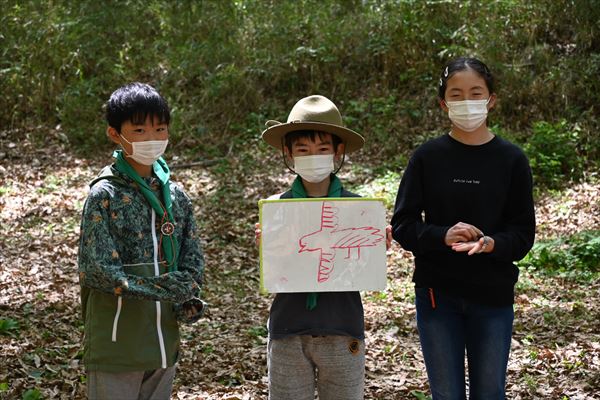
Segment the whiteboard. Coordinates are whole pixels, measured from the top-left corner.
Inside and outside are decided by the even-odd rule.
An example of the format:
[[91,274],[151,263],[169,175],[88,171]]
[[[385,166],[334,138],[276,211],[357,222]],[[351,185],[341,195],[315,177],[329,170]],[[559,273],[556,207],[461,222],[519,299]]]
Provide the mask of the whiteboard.
[[260,257],[261,291],[276,293],[287,292],[307,292],[385,290],[386,284],[386,213],[383,199],[375,198],[321,198],[309,199],[259,200],[259,216],[262,232],[260,244]]

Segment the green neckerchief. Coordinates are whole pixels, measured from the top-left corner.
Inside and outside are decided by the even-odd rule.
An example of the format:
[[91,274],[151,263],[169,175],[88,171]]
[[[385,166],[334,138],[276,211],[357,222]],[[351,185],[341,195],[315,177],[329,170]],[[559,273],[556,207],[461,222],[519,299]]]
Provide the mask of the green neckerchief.
[[[160,183],[164,205],[164,207],[145,180],[133,169],[123,156],[122,150],[116,150],[112,156],[116,158],[115,167],[118,171],[126,175],[135,181],[139,186],[141,192],[152,208],[160,218],[164,218],[165,214],[171,224],[175,225],[172,209],[172,204],[169,181],[170,171],[166,163],[162,157],[153,163],[152,168],[155,175],[158,179]],[[177,271],[177,252],[178,244],[174,232],[165,238],[161,228],[161,233],[164,239],[169,239],[171,240],[161,240],[163,253],[168,265],[169,272]]]
[[[341,197],[342,186],[341,182],[338,177],[332,174],[330,176],[330,183],[327,197]],[[297,176],[292,185],[292,198],[308,198],[300,176]],[[318,293],[308,293],[306,301],[306,307],[308,310],[312,310],[317,307]]]

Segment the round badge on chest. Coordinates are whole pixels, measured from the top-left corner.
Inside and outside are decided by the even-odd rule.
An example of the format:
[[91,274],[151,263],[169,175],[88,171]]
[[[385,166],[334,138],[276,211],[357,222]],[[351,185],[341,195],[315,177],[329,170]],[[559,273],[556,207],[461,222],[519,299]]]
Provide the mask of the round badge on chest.
[[170,236],[174,233],[175,228],[174,224],[168,221],[164,223],[163,223],[161,227],[161,232],[163,235]]

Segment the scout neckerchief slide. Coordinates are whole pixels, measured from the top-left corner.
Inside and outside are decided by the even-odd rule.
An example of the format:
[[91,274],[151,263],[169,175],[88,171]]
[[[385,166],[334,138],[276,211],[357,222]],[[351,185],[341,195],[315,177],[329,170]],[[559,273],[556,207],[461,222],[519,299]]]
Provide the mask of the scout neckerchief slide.
[[[139,185],[139,189],[154,211],[162,217],[161,222],[161,243],[162,251],[167,263],[169,272],[177,271],[177,251],[178,245],[177,240],[174,234],[175,227],[175,223],[172,211],[172,205],[169,181],[170,171],[166,163],[162,157],[153,163],[152,168],[155,175],[160,182],[164,206],[163,205],[146,182],[131,166],[124,158],[122,150],[117,150],[112,154],[116,159],[115,168],[132,179]],[[162,240],[166,236],[167,240]]]
[[[331,178],[327,197],[341,197],[341,193],[342,187],[341,182],[338,177],[332,174],[330,177]],[[308,198],[306,192],[301,180],[300,176],[297,176],[292,185],[292,194],[293,198]],[[318,293],[308,293],[306,301],[306,309],[313,310],[317,305]]]

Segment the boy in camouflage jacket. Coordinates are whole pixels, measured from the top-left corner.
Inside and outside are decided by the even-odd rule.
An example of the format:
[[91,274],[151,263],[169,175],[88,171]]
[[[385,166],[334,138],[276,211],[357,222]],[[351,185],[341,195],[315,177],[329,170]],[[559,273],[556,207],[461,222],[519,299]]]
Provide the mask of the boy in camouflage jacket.
[[166,101],[149,85],[133,83],[117,89],[106,104],[107,130],[108,137],[123,148],[114,153],[115,163],[106,167],[90,185],[91,189],[83,210],[79,255],[79,269],[83,318],[85,323],[84,360],[87,373],[89,399],[122,399],[169,398],[179,353],[178,321],[195,322],[202,314],[203,302],[198,299],[204,265],[203,256],[198,240],[191,201],[182,189],[169,181],[169,169],[162,156],[168,142],[169,109]]

